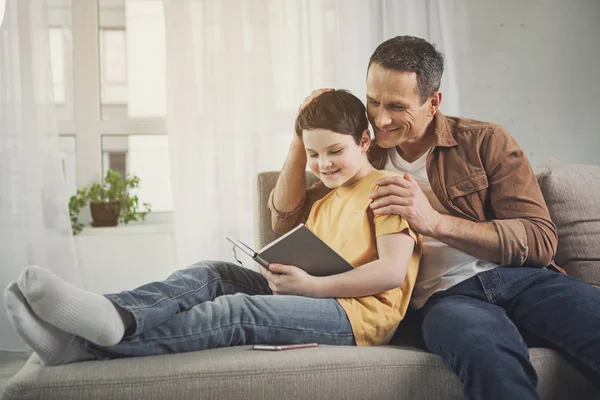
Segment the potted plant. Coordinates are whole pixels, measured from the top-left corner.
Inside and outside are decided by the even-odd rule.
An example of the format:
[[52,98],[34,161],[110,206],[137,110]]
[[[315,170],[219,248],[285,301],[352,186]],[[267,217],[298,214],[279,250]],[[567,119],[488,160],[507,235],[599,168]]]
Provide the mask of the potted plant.
[[77,234],[83,229],[83,225],[79,220],[79,214],[82,209],[89,204],[92,217],[92,226],[97,227],[115,226],[119,223],[127,224],[132,221],[143,220],[151,209],[150,203],[143,203],[140,207],[138,195],[133,195],[129,190],[139,188],[140,180],[137,176],[129,174],[123,179],[118,172],[109,169],[102,183],[94,182],[84,188],[77,190],[76,194],[70,197],[69,210],[73,233]]

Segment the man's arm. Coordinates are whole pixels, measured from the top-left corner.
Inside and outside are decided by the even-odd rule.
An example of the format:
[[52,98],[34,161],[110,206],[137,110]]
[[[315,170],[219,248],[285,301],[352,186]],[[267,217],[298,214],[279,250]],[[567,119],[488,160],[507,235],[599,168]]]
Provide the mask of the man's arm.
[[492,222],[497,232],[501,248],[501,265],[524,265],[542,267],[552,264],[556,253],[558,238],[556,227],[552,221],[535,174],[529,162],[516,140],[503,127],[495,127],[493,134],[487,135],[482,147],[482,157],[487,172],[491,206],[495,216]]
[[502,245],[498,233],[495,228],[493,222],[474,222],[456,217],[447,215],[440,214],[438,222],[429,236],[434,238],[450,246],[480,259],[491,261],[498,263],[502,263]]
[[275,233],[282,234],[288,231],[295,223],[299,217],[305,199],[306,183],[306,178],[305,174],[307,158],[302,141],[298,136],[294,135],[287,158],[279,175],[275,186],[271,194],[271,198],[269,203],[272,214],[272,228]]
[[404,217],[417,232],[434,238],[475,257],[505,265],[516,265],[545,266],[550,265],[556,252],[557,240],[556,228],[552,222],[535,176],[531,167],[517,143],[503,128],[496,128],[495,132],[489,135],[483,146],[486,151],[482,152],[487,173],[491,205],[496,218],[487,222],[474,222],[456,217],[443,215],[433,209],[416,182],[407,173],[404,177],[384,178],[377,181],[379,194],[387,196],[374,201],[374,214],[398,214]]
[[310,213],[311,208],[314,202],[326,195],[330,190],[320,182],[313,184],[310,188],[306,189],[306,172],[293,144],[289,155],[279,176],[275,187],[270,194],[268,201],[268,207],[271,211],[271,225],[274,232],[279,235],[283,234],[287,232],[298,224],[306,222]]
[[[298,224],[305,221],[314,202],[329,191],[318,188],[306,190],[306,175],[305,174],[307,161],[304,145],[300,137],[294,134],[287,158],[277,180],[275,187],[269,197],[268,206],[272,214],[272,230],[277,234],[285,233]],[[313,100],[321,94],[332,89],[320,89],[312,92],[298,109],[298,114]]]

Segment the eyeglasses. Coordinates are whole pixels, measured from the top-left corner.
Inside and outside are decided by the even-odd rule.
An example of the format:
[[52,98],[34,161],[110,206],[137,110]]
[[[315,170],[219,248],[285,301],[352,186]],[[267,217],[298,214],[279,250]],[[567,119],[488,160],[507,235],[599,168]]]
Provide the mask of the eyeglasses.
[[236,247],[234,244],[232,247],[233,256],[236,261],[243,267],[245,267],[242,261],[238,259],[236,251]]

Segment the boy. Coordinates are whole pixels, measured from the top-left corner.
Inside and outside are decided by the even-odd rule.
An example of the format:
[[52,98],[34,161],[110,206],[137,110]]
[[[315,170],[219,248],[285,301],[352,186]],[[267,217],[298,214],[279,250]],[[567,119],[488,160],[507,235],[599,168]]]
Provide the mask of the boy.
[[328,277],[314,277],[294,266],[273,264],[259,273],[225,262],[202,262],[193,267],[175,272],[166,281],[149,283],[133,290],[102,296],[75,288],[44,268],[30,267],[5,290],[5,303],[13,326],[46,365],[58,365],[84,360],[165,354],[247,344],[290,344],[312,342],[334,345],[376,345],[388,343],[407,308],[417,275],[420,253],[420,239],[399,216],[374,216],[370,210],[368,194],[374,189],[374,181],[391,173],[374,169],[366,157],[371,142],[364,106],[359,99],[345,91],[338,90],[323,94],[300,110],[296,123],[296,135],[303,140],[309,167],[332,191],[313,206],[306,225],[356,268],[352,271]]

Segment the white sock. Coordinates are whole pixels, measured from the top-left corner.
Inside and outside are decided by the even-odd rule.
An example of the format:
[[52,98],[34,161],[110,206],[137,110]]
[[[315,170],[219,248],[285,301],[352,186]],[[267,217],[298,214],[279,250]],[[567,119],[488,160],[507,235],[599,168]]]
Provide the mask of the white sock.
[[18,285],[34,313],[41,319],[54,326],[64,331],[81,337],[100,346],[113,346],[120,342],[125,332],[125,323],[113,303],[104,296],[82,290],[70,284],[48,270],[37,266],[30,266],[24,270],[18,281]]
[[43,364],[48,366],[55,365],[60,365],[68,363],[92,358],[92,356],[79,349],[75,346],[70,346],[75,338],[75,335],[62,331],[37,318],[28,305],[16,282],[12,282],[4,291],[4,300],[7,312],[12,325],[21,338],[36,352]]

